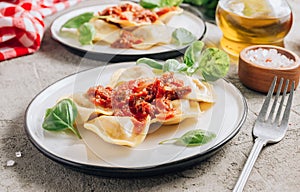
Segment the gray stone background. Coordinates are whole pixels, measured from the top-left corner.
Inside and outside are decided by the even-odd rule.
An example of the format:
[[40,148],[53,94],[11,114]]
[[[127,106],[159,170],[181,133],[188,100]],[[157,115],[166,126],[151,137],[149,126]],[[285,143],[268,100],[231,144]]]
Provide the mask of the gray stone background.
[[[98,66],[103,63],[82,58],[69,52],[60,44],[51,38],[49,28],[51,23],[56,17],[65,12],[98,1],[85,1],[69,9],[46,18],[45,21],[47,26],[40,50],[34,54],[1,62],[0,67],[0,152],[0,191],[22,191],[27,192],[42,191],[148,191],[231,191],[234,186],[253,144],[252,135],[252,127],[265,96],[245,88],[240,82],[237,75],[237,65],[232,63],[230,72],[227,78],[244,94],[249,106],[248,117],[240,132],[215,155],[193,167],[184,171],[161,176],[138,179],[127,178],[129,179],[106,178],[88,175],[71,170],[49,159],[39,152],[29,141],[24,130],[24,115],[27,106],[34,96],[51,83],[77,71]],[[259,156],[244,191],[300,191],[300,138],[300,92],[298,87],[294,98],[293,107],[290,119],[289,128],[285,138],[278,144],[266,147]],[[286,39],[286,47],[300,56],[300,0],[288,0],[293,10],[294,16],[294,22],[293,27]],[[208,30],[204,40],[208,43],[217,43],[221,33],[216,26],[208,23]],[[11,159],[17,163],[11,167],[6,167],[6,162]],[[22,157],[16,159],[15,152],[22,151]],[[111,2],[106,0],[102,2]]]

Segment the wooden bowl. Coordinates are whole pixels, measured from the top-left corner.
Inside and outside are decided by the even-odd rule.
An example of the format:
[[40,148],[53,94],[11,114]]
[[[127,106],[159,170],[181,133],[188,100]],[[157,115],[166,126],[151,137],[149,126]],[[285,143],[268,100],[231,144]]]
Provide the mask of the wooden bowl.
[[[267,93],[271,84],[273,80],[274,76],[277,76],[277,85],[279,85],[280,78],[289,79],[290,83],[288,89],[288,93],[291,88],[291,82],[295,80],[295,87],[297,87],[299,82],[300,74],[300,70],[299,57],[294,53],[284,48],[276,46],[268,45],[255,45],[247,47],[240,52],[239,58],[238,73],[240,80],[245,86],[249,88],[263,93]],[[251,62],[249,58],[246,54],[248,51],[253,50],[260,49],[258,48],[267,49],[276,49],[279,54],[285,55],[289,59],[294,61],[293,64],[286,67],[279,68],[275,68],[264,66]],[[277,86],[276,87],[275,90],[277,90]]]

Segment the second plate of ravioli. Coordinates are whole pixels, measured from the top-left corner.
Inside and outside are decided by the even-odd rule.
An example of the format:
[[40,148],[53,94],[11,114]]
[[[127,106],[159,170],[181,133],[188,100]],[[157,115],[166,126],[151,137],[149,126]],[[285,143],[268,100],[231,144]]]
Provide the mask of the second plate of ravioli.
[[[195,164],[213,154],[232,138],[240,129],[245,120],[247,113],[247,105],[245,99],[236,87],[227,81],[221,79],[213,83],[214,90],[216,95],[216,100],[213,106],[208,107],[203,114],[196,119],[191,119],[183,122],[178,125],[165,126],[148,135],[144,142],[137,147],[133,148],[122,146],[113,145],[105,142],[95,134],[85,129],[80,129],[82,136],[86,139],[82,140],[71,134],[45,131],[42,127],[43,120],[46,109],[53,106],[57,100],[76,92],[85,91],[90,87],[96,84],[106,85],[113,73],[115,71],[122,67],[132,67],[133,63],[121,63],[92,69],[69,76],[49,86],[34,98],[28,107],[26,112],[25,123],[26,131],[30,140],[43,154],[59,163],[90,174],[119,177],[155,175],[179,170]],[[187,147],[170,144],[159,145],[159,142],[170,138],[179,137],[187,131],[187,130],[199,129],[208,130],[216,134],[216,138],[208,144],[197,147]]]
[[[157,45],[145,50],[131,49],[125,49],[113,48],[108,45],[99,44],[87,45],[81,45],[77,39],[73,37],[64,35],[60,31],[60,30],[64,23],[70,19],[75,17],[83,13],[90,12],[97,12],[103,10],[108,7],[116,5],[117,4],[109,4],[103,5],[96,5],[89,7],[80,8],[69,12],[62,15],[55,19],[51,26],[51,34],[54,39],[66,46],[71,51],[82,56],[100,60],[107,60],[115,62],[118,61],[132,61],[144,56],[156,59],[163,59],[163,60],[181,55],[185,49],[189,45],[183,46],[177,46],[173,44]],[[204,36],[206,32],[206,24],[202,19],[187,11],[184,12],[171,18],[171,20],[167,23],[167,27],[174,28],[184,28],[194,34],[197,39],[201,40]]]

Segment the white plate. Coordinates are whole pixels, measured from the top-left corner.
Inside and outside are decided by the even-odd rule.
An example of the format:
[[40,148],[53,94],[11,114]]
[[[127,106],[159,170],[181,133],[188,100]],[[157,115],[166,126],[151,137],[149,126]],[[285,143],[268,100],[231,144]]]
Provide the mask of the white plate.
[[[90,138],[84,141],[77,138],[71,134],[60,132],[51,132],[43,130],[42,125],[43,120],[46,109],[54,106],[57,100],[63,97],[79,91],[85,91],[90,87],[99,84],[105,85],[114,71],[122,67],[129,67],[133,65],[132,63],[121,63],[92,69],[69,76],[51,85],[36,96],[29,105],[26,112],[26,131],[32,143],[45,155],[58,162],[89,173],[101,175],[119,176],[130,175],[138,175],[142,173],[143,176],[175,170],[185,167],[200,161],[212,154],[223,145],[227,142],[238,132],[246,117],[247,113],[247,106],[244,98],[237,88],[230,83],[222,79],[219,80],[213,84],[217,96],[216,103],[197,119],[192,119],[185,121],[178,125],[174,126],[166,126],[162,127],[157,131],[147,136],[144,142],[136,148],[132,148],[114,145],[103,142],[98,136],[87,130],[79,129],[84,138]],[[160,141],[170,138],[177,137],[188,131],[197,128],[211,131],[217,134],[215,139],[208,144],[198,147],[189,147],[177,146],[173,144],[159,145]]]
[[[103,4],[89,7],[81,8],[64,14],[55,19],[51,26],[51,34],[53,38],[64,45],[79,51],[86,52],[93,54],[101,54],[122,56],[127,58],[132,58],[136,59],[137,56],[147,56],[164,59],[174,57],[174,54],[180,55],[183,49],[188,46],[180,47],[171,44],[169,45],[164,45],[156,46],[152,48],[147,50],[127,49],[120,49],[112,48],[107,45],[81,45],[77,39],[60,35],[60,30],[63,24],[70,19],[76,16],[86,12],[95,12],[100,11],[106,8],[106,7],[116,5],[116,4]],[[188,30],[194,34],[199,40],[202,39],[206,31],[206,26],[204,21],[198,17],[189,12],[185,11],[182,14],[174,16],[167,25],[171,27],[178,28],[182,27]],[[166,54],[167,53],[173,53],[171,54]]]

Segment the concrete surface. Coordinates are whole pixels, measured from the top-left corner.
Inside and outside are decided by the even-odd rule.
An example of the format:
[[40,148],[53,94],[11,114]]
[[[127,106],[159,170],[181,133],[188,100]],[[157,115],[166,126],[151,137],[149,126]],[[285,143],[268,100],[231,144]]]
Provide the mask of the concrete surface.
[[[54,18],[63,13],[61,12],[46,18],[47,29],[40,50],[34,54],[6,61],[0,63],[0,92],[1,96],[0,103],[1,108],[0,113],[0,192],[22,191],[26,192],[43,191],[51,192],[64,191],[154,191],[232,191],[253,144],[251,133],[252,127],[265,95],[246,89],[239,81],[237,74],[237,66],[232,64],[228,79],[241,90],[247,100],[249,107],[249,112],[246,122],[239,133],[215,155],[198,165],[184,171],[168,175],[139,179],[125,179],[105,178],[89,175],[74,171],[52,161],[39,152],[29,141],[24,130],[24,115],[26,107],[36,94],[53,82],[77,71],[98,66],[104,63],[84,59],[71,53],[50,37],[49,27]],[[300,89],[298,88],[295,95],[289,126],[286,136],[279,144],[266,147],[259,156],[244,191],[300,191],[300,185],[300,106]],[[292,30],[286,39],[286,46],[300,56],[300,0],[288,0],[294,12],[294,24]],[[220,32],[214,25],[210,25],[204,41],[213,42],[220,38]],[[6,162],[11,159],[17,163],[11,167],[6,167]],[[15,152],[22,151],[22,157],[16,159]],[[86,5],[86,1],[72,8]]]

